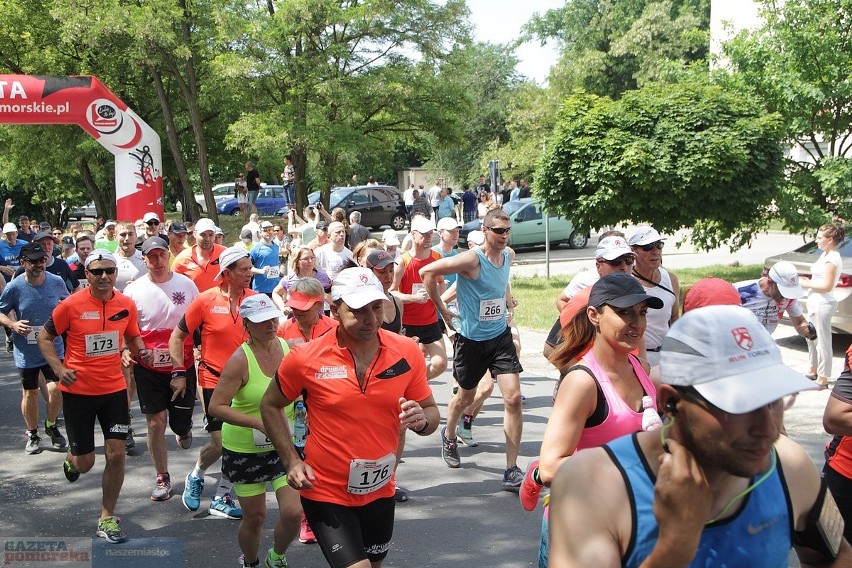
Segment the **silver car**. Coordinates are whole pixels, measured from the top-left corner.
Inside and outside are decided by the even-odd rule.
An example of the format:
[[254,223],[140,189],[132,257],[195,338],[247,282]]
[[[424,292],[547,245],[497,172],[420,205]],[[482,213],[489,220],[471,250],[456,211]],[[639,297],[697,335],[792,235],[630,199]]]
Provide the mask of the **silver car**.
[[[839,281],[833,292],[838,301],[837,310],[832,318],[832,332],[840,334],[852,334],[852,237],[850,233],[852,227],[845,227],[847,235],[837,248],[843,260],[843,265]],[[821,253],[815,242],[810,242],[792,251],[769,257],[765,260],[764,269],[764,276],[772,265],[781,260],[789,261],[795,265],[800,276],[810,276],[810,265],[818,258]],[[806,299],[804,296],[800,301],[803,311],[807,312]],[[789,323],[789,319],[785,318],[785,323]]]

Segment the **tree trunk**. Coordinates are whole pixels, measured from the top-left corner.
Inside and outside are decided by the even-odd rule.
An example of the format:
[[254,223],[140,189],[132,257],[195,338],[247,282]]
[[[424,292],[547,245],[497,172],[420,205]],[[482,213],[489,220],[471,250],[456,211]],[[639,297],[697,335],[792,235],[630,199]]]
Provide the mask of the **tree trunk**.
[[103,190],[99,187],[91,173],[88,162],[84,157],[77,158],[77,165],[81,178],[93,201],[98,215],[102,215],[106,219],[115,219],[116,207],[115,191],[113,186],[111,191],[107,188]]

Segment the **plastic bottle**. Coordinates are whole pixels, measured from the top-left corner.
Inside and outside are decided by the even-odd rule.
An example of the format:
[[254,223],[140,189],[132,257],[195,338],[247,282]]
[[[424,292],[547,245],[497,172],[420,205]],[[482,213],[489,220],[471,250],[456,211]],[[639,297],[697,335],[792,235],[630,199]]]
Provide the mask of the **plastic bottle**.
[[293,443],[297,449],[302,450],[305,446],[307,434],[306,408],[303,401],[300,400],[295,403],[293,437]]
[[644,396],[642,400],[643,407],[642,428],[646,431],[655,430],[662,427],[662,421],[654,405],[652,397],[648,396]]

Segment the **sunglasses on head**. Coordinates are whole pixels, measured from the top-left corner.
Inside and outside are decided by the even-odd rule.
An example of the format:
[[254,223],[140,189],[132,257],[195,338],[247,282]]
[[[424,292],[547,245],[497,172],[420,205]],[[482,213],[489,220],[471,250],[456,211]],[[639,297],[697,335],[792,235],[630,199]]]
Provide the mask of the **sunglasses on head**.
[[601,259],[601,260],[610,266],[617,267],[623,265],[629,266],[634,264],[635,259],[633,255],[623,255],[613,260]]
[[639,248],[646,252],[652,251],[655,248],[659,250],[663,250],[665,243],[662,241],[655,241],[657,242],[641,245],[635,245]]
[[104,268],[98,268],[86,269],[86,271],[95,276],[98,277],[102,276],[105,272],[108,275],[112,275],[116,273],[118,267],[108,267]]
[[511,231],[511,227],[484,227],[484,228],[489,230],[494,233],[499,235],[503,235],[508,233]]
[[160,224],[160,221],[154,219],[146,222],[147,225],[150,226],[155,226]]

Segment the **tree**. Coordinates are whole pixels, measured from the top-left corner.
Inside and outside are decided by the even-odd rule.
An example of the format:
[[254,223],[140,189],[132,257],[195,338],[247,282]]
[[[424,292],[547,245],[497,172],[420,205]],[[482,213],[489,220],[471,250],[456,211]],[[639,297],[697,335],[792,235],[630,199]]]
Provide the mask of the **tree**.
[[770,110],[781,115],[785,140],[797,151],[788,156],[786,184],[777,201],[779,214],[788,230],[804,233],[833,217],[852,218],[852,108],[849,103],[852,93],[852,76],[848,73],[852,65],[852,0],[788,0],[784,2],[762,2],[763,25],[755,31],[744,31],[724,46],[724,53],[731,65],[732,75],[721,77],[731,83],[745,85],[759,96]]
[[712,249],[727,241],[733,249],[746,245],[754,233],[766,227],[772,200],[777,196],[783,161],[780,140],[780,116],[766,113],[753,98],[695,79],[677,84],[651,86],[623,93],[620,100],[577,92],[565,99],[555,131],[538,167],[535,190],[548,207],[572,219],[582,229],[618,224],[625,221],[650,223],[661,231],[671,232],[684,227],[692,227],[691,241],[700,248]]

